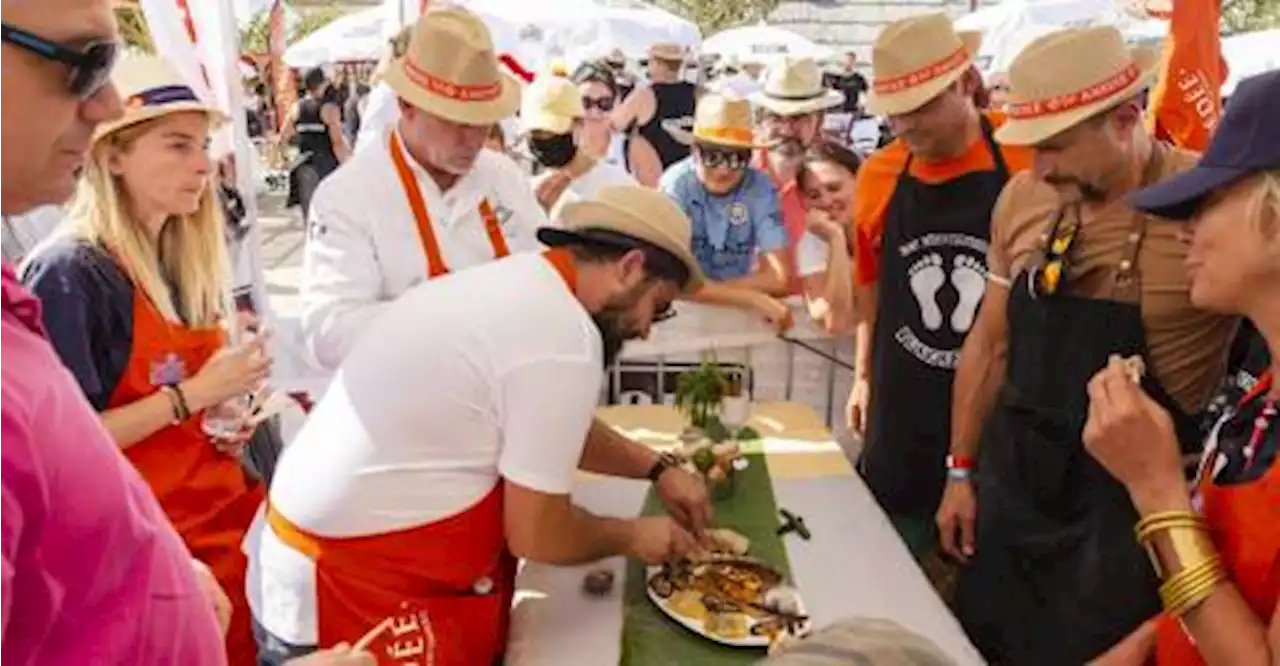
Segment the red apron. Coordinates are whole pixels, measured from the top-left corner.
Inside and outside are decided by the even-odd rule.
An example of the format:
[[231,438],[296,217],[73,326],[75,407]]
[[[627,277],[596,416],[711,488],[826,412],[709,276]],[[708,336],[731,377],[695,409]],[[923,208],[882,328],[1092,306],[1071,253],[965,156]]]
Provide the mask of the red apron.
[[[396,133],[389,134],[388,143],[392,160],[414,216],[422,247],[427,260],[428,278],[434,278],[451,272],[445,262],[433,228],[426,204],[414,175],[408,163]],[[510,254],[497,217],[488,199],[482,199],[478,205],[479,213],[484,224],[486,233],[493,249],[495,258],[503,258]]]
[[[1202,471],[1199,492],[1203,503],[1201,511],[1210,527],[1214,544],[1226,565],[1229,576],[1246,602],[1265,625],[1270,622],[1280,597],[1280,530],[1275,529],[1280,523],[1280,460],[1276,460],[1260,479],[1239,485],[1219,486],[1212,482],[1212,469]],[[1178,620],[1163,614],[1157,624],[1156,663],[1160,666],[1203,666],[1205,662]],[[1249,400],[1269,390],[1272,379],[1265,375],[1243,401]]]
[[[201,429],[202,412],[177,425],[169,425],[123,451],[152,489],[167,516],[194,557],[210,567],[234,606],[227,642],[229,662],[232,666],[256,664],[257,649],[251,632],[250,615],[245,596],[246,559],[240,544],[264,496],[262,485],[246,476],[239,460],[218,452]],[[155,394],[161,384],[171,384],[194,375],[223,344],[223,333],[217,328],[191,328],[165,320],[142,289],[135,285],[133,316],[133,337],[128,364],[108,402],[108,409],[120,407]]]
[[[424,525],[382,534],[340,538],[322,537],[296,526],[272,506],[267,508],[266,521],[278,539],[314,561],[319,645],[328,646],[341,642],[355,643],[373,628],[388,620],[390,624],[369,646],[380,665],[489,666],[504,656],[517,562],[506,548],[503,517],[503,483],[501,478],[478,503],[455,515]],[[572,290],[576,277],[568,253],[562,249],[544,253]]]

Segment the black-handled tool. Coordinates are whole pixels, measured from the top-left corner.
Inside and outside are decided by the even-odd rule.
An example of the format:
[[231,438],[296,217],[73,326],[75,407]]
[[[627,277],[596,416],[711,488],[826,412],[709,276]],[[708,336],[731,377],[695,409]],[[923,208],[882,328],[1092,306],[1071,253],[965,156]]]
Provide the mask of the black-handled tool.
[[807,541],[811,539],[811,533],[805,524],[803,517],[793,513],[786,509],[779,509],[779,512],[783,519],[783,524],[777,529],[776,534],[780,536],[794,532]]

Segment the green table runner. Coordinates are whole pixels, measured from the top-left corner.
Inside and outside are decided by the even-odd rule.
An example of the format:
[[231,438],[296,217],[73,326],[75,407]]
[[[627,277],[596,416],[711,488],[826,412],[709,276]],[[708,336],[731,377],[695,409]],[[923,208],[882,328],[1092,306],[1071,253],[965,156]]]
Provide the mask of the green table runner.
[[[627,566],[622,637],[621,663],[625,666],[704,666],[750,664],[762,658],[762,650],[723,646],[688,630],[670,618],[650,601],[647,595],[645,565],[637,561],[630,561]],[[716,524],[739,532],[751,540],[750,555],[768,562],[790,579],[790,568],[784,544],[776,532],[779,523],[777,507],[765,457],[759,454],[746,455],[751,465],[737,473],[732,495],[715,503]],[[649,490],[641,515],[662,515],[666,512],[655,491]]]

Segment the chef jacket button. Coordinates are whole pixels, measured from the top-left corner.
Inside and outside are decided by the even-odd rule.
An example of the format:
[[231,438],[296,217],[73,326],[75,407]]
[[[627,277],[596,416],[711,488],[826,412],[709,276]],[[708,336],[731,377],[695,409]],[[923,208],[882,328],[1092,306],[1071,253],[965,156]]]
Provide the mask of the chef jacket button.
[[1127,271],[1131,269],[1132,263],[1128,259],[1120,261],[1119,267],[1121,271]]
[[492,579],[488,577],[482,577],[474,581],[473,586],[473,593],[480,595],[486,595],[491,593],[495,587]]
[[1128,243],[1137,243],[1141,237],[1140,233],[1136,232],[1131,232],[1128,237]]

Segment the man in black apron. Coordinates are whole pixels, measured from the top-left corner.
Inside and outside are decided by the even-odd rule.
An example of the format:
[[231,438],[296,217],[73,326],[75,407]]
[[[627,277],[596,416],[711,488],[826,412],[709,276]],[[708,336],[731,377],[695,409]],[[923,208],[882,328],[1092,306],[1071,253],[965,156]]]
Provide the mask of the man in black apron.
[[966,562],[956,592],[956,614],[988,661],[998,664],[1079,665],[1099,655],[1161,610],[1151,567],[1132,535],[1137,516],[1124,489],[1084,452],[1080,439],[1087,411],[1086,383],[1113,355],[1142,357],[1146,365],[1143,388],[1173,414],[1182,441],[1194,445],[1200,434],[1191,413],[1202,409],[1220,379],[1235,321],[1191,307],[1183,260],[1186,250],[1174,225],[1153,224],[1123,201],[1127,192],[1192,166],[1195,155],[1157,143],[1142,128],[1138,96],[1151,78],[1134,64],[1119,32],[1110,27],[1060,31],[1033,42],[1011,65],[1012,90],[1008,122],[995,133],[1000,143],[1035,147],[1036,174],[1018,174],[1006,187],[992,220],[991,284],[961,357],[954,389],[952,459],[976,459],[976,497],[969,479],[950,478],[937,518],[944,549]]
[[320,182],[337,168],[348,156],[349,150],[342,129],[342,112],[336,96],[321,68],[314,68],[306,72],[303,81],[307,91],[306,96],[297,103],[285,125],[282,141],[289,142],[295,138],[300,155],[290,172],[290,189],[287,204],[300,206],[305,227],[309,214],[310,201]]
[[[862,335],[871,334],[872,343],[861,343],[859,389],[872,397],[865,420],[864,450],[858,465],[868,485],[917,559],[936,551],[935,514],[944,484],[952,384],[956,359],[984,291],[990,213],[1012,169],[992,137],[994,121],[980,114],[972,102],[972,90],[982,83],[972,68],[972,48],[964,43],[945,16],[928,14],[889,25],[874,45],[876,90],[867,100],[872,113],[887,116],[901,138],[870,156],[859,175],[858,196],[887,198],[881,206],[860,200],[856,223],[861,230],[879,229],[862,235],[863,246],[878,236],[877,271],[862,270],[858,288]],[[950,64],[899,87],[892,83],[941,60]]]

